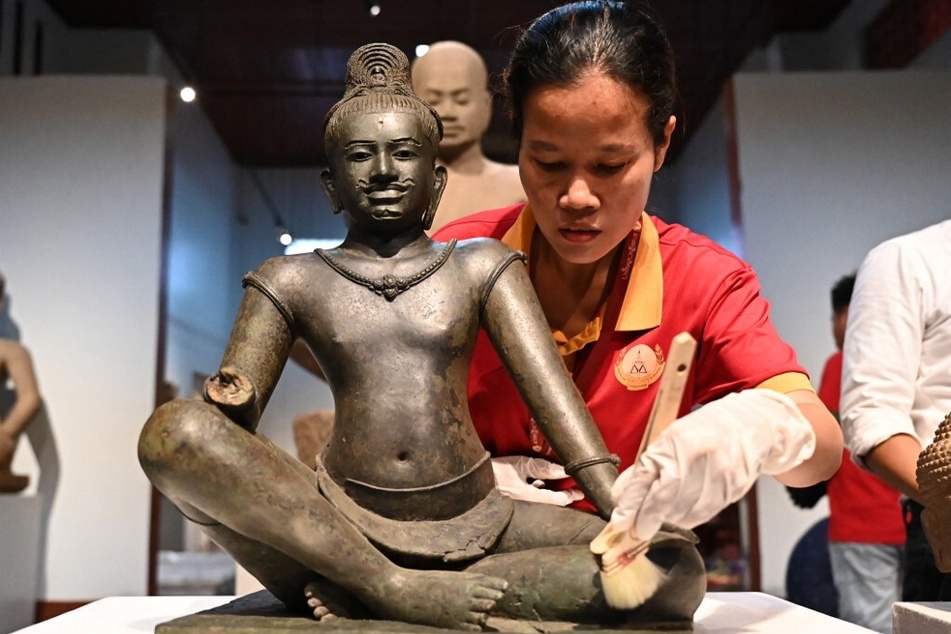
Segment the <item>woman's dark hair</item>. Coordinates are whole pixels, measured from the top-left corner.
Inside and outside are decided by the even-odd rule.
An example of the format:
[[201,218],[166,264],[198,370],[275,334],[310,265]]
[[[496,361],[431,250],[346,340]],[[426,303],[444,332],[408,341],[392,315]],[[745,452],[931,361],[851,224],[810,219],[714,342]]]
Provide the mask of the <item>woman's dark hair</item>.
[[647,124],[654,143],[659,145],[664,139],[664,129],[672,113],[675,94],[675,68],[672,50],[662,27],[642,9],[623,2],[602,0],[577,2],[558,7],[537,18],[519,38],[503,78],[505,92],[511,112],[513,129],[517,139],[522,138],[524,102],[533,90],[548,85],[569,87],[591,72],[601,73],[628,86],[649,101],[651,107]]

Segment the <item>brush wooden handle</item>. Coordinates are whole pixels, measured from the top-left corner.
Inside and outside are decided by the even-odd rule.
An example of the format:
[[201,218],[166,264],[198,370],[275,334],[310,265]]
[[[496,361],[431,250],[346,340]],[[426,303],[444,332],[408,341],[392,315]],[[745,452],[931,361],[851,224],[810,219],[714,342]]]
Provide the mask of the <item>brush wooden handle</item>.
[[[644,556],[649,547],[649,541],[640,541],[631,529],[618,533],[609,522],[590,545],[590,550],[599,557],[600,578],[606,603],[614,609],[631,610],[641,605],[656,593],[667,577],[664,570]],[[639,458],[647,446],[669,425],[677,419],[696,348],[696,342],[688,332],[682,332],[672,339],[660,384],[635,461]]]
[[661,381],[637,455],[638,458],[650,443],[670,424],[677,418],[696,349],[696,340],[687,332],[682,332],[672,339]]
[[[661,381],[635,461],[652,441],[677,418],[696,349],[696,341],[688,332],[682,332],[672,339]],[[609,525],[591,542],[591,550],[596,554],[602,554],[614,546],[622,545],[626,552],[639,553],[646,549],[646,542],[640,542],[628,531],[622,534],[613,532]],[[607,566],[607,570],[601,569],[607,574],[611,574],[625,565],[612,563]]]

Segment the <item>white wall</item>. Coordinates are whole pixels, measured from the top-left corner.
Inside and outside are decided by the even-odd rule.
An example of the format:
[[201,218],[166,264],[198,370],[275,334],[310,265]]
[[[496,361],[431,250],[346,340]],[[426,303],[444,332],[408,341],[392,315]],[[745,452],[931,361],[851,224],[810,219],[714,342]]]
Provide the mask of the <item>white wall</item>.
[[[729,186],[730,182],[725,115],[722,99],[718,99],[702,122],[679,122],[678,125],[696,126],[689,145],[673,165],[660,171],[656,178],[671,180],[676,190],[676,208],[673,215],[674,220],[707,237],[742,257],[743,249],[739,227],[733,225]],[[664,170],[668,170],[668,175],[664,176]]]
[[136,459],[137,434],[154,405],[166,83],[150,77],[49,77],[0,80],[0,267],[6,276],[23,342],[31,349],[59,451],[61,477],[50,524],[43,599],[76,600],[146,592],[149,488]]
[[[947,117],[951,94],[951,72],[907,71],[903,72],[843,73],[743,74],[735,78],[742,211],[746,258],[757,271],[766,297],[772,302],[772,317],[781,335],[798,351],[801,361],[817,384],[825,358],[835,349],[831,334],[829,289],[839,277],[856,269],[867,250],[884,239],[951,217],[951,129]],[[764,590],[782,595],[786,560],[792,546],[814,517],[793,508],[784,491],[774,482],[763,479],[758,487]]]
[[169,136],[172,151],[171,214],[169,249],[166,379],[174,384],[183,398],[193,394],[193,372],[206,376],[218,368],[228,337],[240,294],[240,275],[233,270],[231,248],[237,217],[239,172],[216,133],[196,102],[188,104],[175,99],[170,119]]

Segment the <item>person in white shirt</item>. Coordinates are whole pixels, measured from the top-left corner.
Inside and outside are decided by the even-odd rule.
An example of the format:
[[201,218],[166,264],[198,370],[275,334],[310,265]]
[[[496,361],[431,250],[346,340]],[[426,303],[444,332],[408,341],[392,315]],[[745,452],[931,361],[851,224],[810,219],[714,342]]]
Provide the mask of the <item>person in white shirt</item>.
[[946,277],[951,267],[951,219],[887,241],[870,250],[859,270],[850,309],[844,347],[841,419],[846,445],[858,462],[903,494],[907,533],[903,601],[945,600],[951,597],[951,582],[935,568],[934,557],[921,526],[920,515],[923,508],[916,477],[917,455],[932,442],[937,426],[951,410],[951,285]]

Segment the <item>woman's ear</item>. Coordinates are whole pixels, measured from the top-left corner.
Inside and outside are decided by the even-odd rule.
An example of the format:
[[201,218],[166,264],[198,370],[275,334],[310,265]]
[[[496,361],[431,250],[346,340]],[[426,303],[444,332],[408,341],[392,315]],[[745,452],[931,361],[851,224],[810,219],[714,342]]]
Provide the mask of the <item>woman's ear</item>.
[[336,194],[332,174],[329,168],[322,170],[320,176],[322,188],[331,205],[332,212],[336,214],[341,212],[343,208]]
[[673,132],[676,125],[676,117],[671,115],[667,123],[664,128],[664,137],[663,141],[659,146],[655,147],[655,161],[654,170],[655,172],[659,170],[663,164],[666,156],[666,153],[669,148]]
[[426,232],[431,228],[436,212],[447,182],[448,177],[448,173],[445,167],[441,165],[436,165],[434,169],[434,180],[433,195],[429,205],[422,219],[423,228]]

